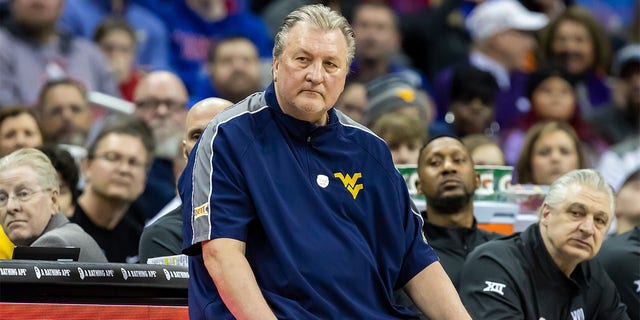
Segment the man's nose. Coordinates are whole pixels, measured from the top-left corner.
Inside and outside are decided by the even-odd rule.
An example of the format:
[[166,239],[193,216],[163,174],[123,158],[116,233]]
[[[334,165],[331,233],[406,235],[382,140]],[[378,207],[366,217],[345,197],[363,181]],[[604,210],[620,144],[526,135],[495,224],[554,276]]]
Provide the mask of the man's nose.
[[306,80],[314,83],[318,83],[322,82],[323,76],[322,62],[316,62],[312,64],[307,68],[307,73]]
[[7,213],[11,213],[12,212],[21,206],[21,202],[14,196],[9,195],[7,199],[7,202],[6,207]]
[[594,221],[594,217],[587,215],[580,224],[579,227],[580,231],[587,235],[592,235],[594,232],[595,228]]
[[169,107],[167,104],[167,102],[160,102],[157,107],[156,110],[156,114],[163,117],[167,115],[170,112]]
[[454,159],[450,159],[446,158],[448,159],[444,159],[443,164],[443,169],[448,172],[455,171],[456,171],[456,166],[453,160]]

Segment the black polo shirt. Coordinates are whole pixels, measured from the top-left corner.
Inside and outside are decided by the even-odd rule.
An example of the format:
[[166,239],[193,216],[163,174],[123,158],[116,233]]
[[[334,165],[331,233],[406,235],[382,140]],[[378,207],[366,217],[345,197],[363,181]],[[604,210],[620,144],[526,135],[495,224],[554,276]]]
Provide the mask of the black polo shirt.
[[465,259],[470,252],[478,246],[491,240],[503,237],[501,234],[490,232],[477,228],[477,222],[474,217],[472,228],[460,227],[443,227],[432,224],[428,220],[428,215],[424,211],[422,215],[425,219],[423,229],[428,242],[436,252],[444,269],[455,286],[457,287],[459,274]]
[[623,234],[611,237],[605,241],[597,257],[602,264],[617,287],[622,301],[627,305],[629,317],[632,319],[640,319],[640,226],[637,226],[633,229]]
[[521,233],[481,245],[468,256],[460,275],[460,297],[473,319],[524,319],[528,320],[551,319],[603,319],[629,319],[626,313],[626,307],[621,302],[615,286],[600,263],[595,259],[580,263],[570,277],[566,277],[553,261],[542,241],[538,224],[534,224]]
[[104,250],[106,258],[110,262],[125,263],[136,263],[139,261],[138,250],[139,242],[143,227],[135,218],[137,208],[133,204],[113,230],[108,230],[94,224],[86,214],[80,204],[76,204],[74,214],[71,221],[81,226],[87,233],[93,237],[100,247]]

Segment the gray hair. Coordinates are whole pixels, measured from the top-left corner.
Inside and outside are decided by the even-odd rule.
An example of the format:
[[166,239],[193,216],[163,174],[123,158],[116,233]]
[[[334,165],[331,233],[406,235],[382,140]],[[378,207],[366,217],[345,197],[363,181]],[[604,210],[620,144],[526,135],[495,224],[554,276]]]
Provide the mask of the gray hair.
[[59,182],[57,172],[47,155],[41,151],[33,148],[26,148],[17,150],[8,155],[1,158],[0,161],[0,172],[10,169],[21,167],[29,167],[33,172],[40,186],[44,189],[59,190]]
[[350,66],[355,54],[355,41],[353,29],[348,22],[343,16],[326,6],[319,4],[314,4],[301,7],[290,13],[285,18],[274,38],[274,47],[272,53],[274,57],[279,57],[284,50],[289,33],[294,26],[300,22],[307,23],[324,31],[340,30],[344,36],[348,47],[347,66]]
[[615,211],[615,197],[613,189],[605,180],[603,176],[598,171],[591,169],[582,169],[578,170],[573,170],[558,178],[551,184],[547,195],[545,198],[544,203],[551,207],[556,207],[566,200],[568,188],[573,185],[578,185],[588,187],[601,192],[606,193],[610,200],[610,209],[612,213]]

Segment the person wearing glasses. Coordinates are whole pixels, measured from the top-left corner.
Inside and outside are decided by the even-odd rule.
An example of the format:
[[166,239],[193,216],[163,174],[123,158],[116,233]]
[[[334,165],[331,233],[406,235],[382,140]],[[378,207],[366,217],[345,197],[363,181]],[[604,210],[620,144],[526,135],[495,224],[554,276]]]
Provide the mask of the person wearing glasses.
[[169,71],[156,71],[145,75],[141,80],[134,93],[134,99],[136,107],[135,115],[142,119],[151,129],[156,142],[153,159],[146,186],[145,191],[137,202],[145,216],[145,220],[151,219],[167,204],[175,197],[176,193],[175,185],[174,162],[177,158],[182,163],[181,145],[187,111],[188,94],[184,84],[179,77]]
[[3,229],[11,241],[17,246],[48,247],[80,247],[79,262],[107,262],[105,255],[95,240],[78,225],[69,221],[59,210],[60,201],[59,194],[59,184],[57,172],[46,155],[41,151],[31,148],[18,150],[0,159],[0,220]]
[[144,190],[149,166],[153,158],[154,142],[150,128],[138,117],[127,115],[115,115],[106,118],[102,129],[88,148],[86,159],[82,161],[81,170],[85,180],[85,187],[78,200],[72,220],[79,225],[96,240],[103,249],[109,262],[121,262],[134,263],[138,262],[138,245],[143,226],[138,208],[133,203]]

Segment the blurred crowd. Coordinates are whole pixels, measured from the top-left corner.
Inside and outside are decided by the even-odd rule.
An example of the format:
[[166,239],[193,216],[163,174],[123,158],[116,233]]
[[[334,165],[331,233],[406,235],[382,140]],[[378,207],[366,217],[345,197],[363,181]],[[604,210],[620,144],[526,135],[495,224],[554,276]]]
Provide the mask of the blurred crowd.
[[[193,104],[213,96],[229,106],[270,85],[273,37],[286,13],[308,3],[324,3],[346,16],[355,31],[356,53],[344,90],[335,108],[364,125],[388,143],[395,164],[418,164],[421,147],[431,138],[444,135],[460,138],[475,164],[514,166],[513,183],[547,185],[570,170],[592,168],[600,172],[622,199],[618,201],[631,218],[619,218],[620,234],[640,223],[640,212],[632,199],[640,194],[639,184],[624,192],[619,190],[640,165],[640,5],[634,0],[324,0],[0,0],[0,158],[20,149],[37,148],[49,157],[59,179],[59,212],[71,222],[79,225],[98,243],[109,262],[139,262],[143,248],[140,239],[146,225],[181,207],[175,186],[189,152],[213,113],[200,118],[190,114]],[[0,229],[0,258],[10,257],[11,243]]]

